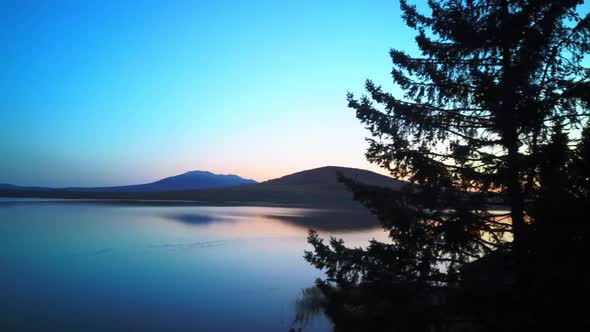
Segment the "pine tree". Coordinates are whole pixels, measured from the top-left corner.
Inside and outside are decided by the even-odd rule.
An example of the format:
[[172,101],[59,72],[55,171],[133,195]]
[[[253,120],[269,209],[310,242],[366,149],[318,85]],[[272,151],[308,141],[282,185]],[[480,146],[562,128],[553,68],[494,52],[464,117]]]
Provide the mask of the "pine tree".
[[[375,327],[390,323],[388,313],[394,308],[409,309],[408,303],[417,304],[410,311],[424,316],[437,292],[457,288],[465,282],[464,270],[485,258],[503,261],[504,267],[490,266],[503,276],[497,282],[512,285],[506,292],[519,300],[539,290],[532,286],[551,281],[534,278],[550,250],[546,241],[561,236],[557,243],[567,243],[579,235],[577,251],[587,249],[588,228],[575,214],[589,212],[588,148],[589,130],[585,129],[590,115],[590,70],[583,61],[590,51],[590,17],[577,12],[582,0],[469,0],[429,1],[430,15],[419,13],[415,7],[401,0],[401,7],[406,24],[417,31],[416,42],[422,54],[416,57],[399,50],[391,50],[393,80],[405,93],[396,97],[370,81],[366,82],[367,95],[360,98],[348,94],[349,105],[371,133],[366,159],[388,170],[394,177],[408,180],[410,184],[401,192],[361,184],[349,179],[343,179],[359,200],[378,216],[391,238],[391,243],[371,242],[367,249],[347,248],[341,240],[332,239],[328,245],[313,231],[308,238],[315,251],[305,253],[308,262],[326,271],[327,278],[317,283],[332,302],[325,307],[330,316],[354,327],[354,315],[347,308],[372,314],[362,316],[364,327],[370,320]],[[564,222],[556,209],[567,200],[569,220]],[[410,328],[413,317],[406,309],[406,328]],[[569,254],[578,259],[579,255],[554,250],[551,256]],[[429,317],[440,315],[440,309]]]

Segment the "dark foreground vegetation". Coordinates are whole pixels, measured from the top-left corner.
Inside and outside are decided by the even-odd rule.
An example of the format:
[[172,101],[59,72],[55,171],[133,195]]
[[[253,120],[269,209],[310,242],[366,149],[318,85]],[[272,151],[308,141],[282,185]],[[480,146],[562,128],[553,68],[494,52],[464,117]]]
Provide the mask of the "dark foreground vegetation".
[[[430,13],[422,13],[402,0],[403,20],[417,32],[416,41],[422,55],[410,55],[398,50],[391,50],[393,80],[405,93],[395,97],[370,81],[366,83],[367,97],[348,96],[349,105],[372,134],[366,158],[390,171],[393,176],[408,179],[415,184],[400,191],[362,184],[346,176],[342,178],[357,199],[379,218],[392,239],[387,244],[373,241],[365,248],[349,248],[340,240],[332,238],[327,243],[311,230],[308,240],[314,249],[304,255],[310,263],[326,272],[326,279],[316,281],[321,294],[321,309],[334,321],[335,331],[590,331],[590,317],[587,313],[590,290],[588,269],[590,196],[590,129],[588,124],[590,95],[590,72],[586,58],[590,50],[590,16],[580,12],[581,0],[469,0],[429,1]],[[502,207],[494,212],[494,203]]]

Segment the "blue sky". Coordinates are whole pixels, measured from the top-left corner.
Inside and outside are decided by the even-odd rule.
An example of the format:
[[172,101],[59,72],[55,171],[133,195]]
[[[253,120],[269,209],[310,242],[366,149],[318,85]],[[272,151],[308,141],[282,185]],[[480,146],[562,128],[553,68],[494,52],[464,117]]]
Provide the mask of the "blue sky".
[[391,90],[389,48],[413,50],[413,32],[402,23],[397,1],[105,1],[12,1],[0,0],[0,153],[0,183],[59,186],[92,186],[141,183],[195,169],[237,174],[261,181],[304,169],[328,165],[338,165],[375,169],[364,158],[366,132],[346,105],[345,92],[362,93],[365,78],[371,78]]
[[4,49],[1,53],[0,99],[0,182],[50,186],[107,185],[145,182],[194,169],[237,174],[260,181],[308,168],[326,165],[338,165],[371,168],[364,158],[366,133],[345,102],[346,91],[362,92],[364,80],[369,77],[383,83],[389,83],[390,64],[387,52],[390,47],[408,48],[412,40],[411,31],[402,24],[397,1],[319,2],[315,1],[31,1],[1,1],[0,38]]

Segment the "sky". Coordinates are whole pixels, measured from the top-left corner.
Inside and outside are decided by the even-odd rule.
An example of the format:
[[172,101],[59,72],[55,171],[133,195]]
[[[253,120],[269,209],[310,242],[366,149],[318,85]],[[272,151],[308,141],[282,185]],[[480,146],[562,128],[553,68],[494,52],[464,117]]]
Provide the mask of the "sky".
[[[54,0],[50,1],[0,0],[0,183],[51,186],[101,186],[143,183],[193,170],[235,174],[261,181],[316,167],[334,165],[364,168],[384,172],[364,159],[367,132],[346,104],[346,92],[363,93],[365,79],[370,78],[397,94],[390,77],[391,65],[387,50],[394,48],[415,53],[414,34],[401,20],[398,0],[332,1],[253,1]],[[419,8],[424,8],[424,1],[416,0]]]
[[328,165],[379,169],[365,160],[367,132],[346,105],[346,91],[362,94],[365,79],[370,78],[387,87],[391,86],[389,48],[413,48],[413,32],[402,23],[398,1],[66,1],[0,1],[0,177],[0,183],[52,186],[99,186],[143,183],[192,170],[208,170],[216,173],[233,174],[262,181],[306,169]]

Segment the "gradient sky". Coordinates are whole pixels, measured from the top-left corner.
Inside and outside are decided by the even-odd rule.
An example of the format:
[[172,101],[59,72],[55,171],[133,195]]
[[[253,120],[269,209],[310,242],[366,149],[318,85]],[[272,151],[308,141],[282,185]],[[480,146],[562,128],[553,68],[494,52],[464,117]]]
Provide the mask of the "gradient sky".
[[142,183],[191,170],[207,170],[218,173],[232,173],[258,180],[265,180],[305,169],[327,165],[336,165],[375,169],[364,158],[366,132],[346,104],[346,91],[362,93],[365,78],[371,78],[391,90],[389,47],[413,51],[413,32],[402,23],[397,1],[146,1],[0,1],[0,183],[53,186],[94,186]]

